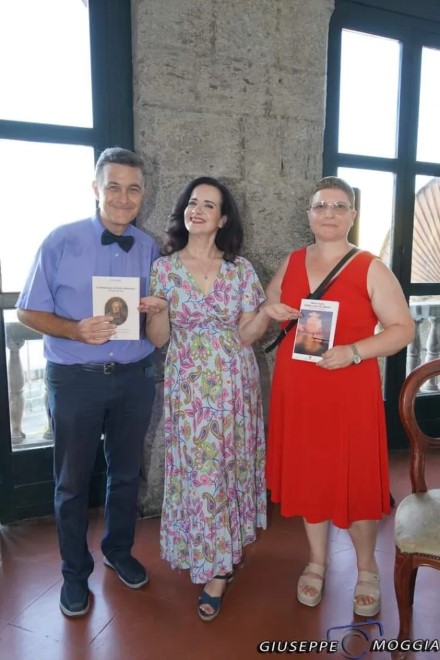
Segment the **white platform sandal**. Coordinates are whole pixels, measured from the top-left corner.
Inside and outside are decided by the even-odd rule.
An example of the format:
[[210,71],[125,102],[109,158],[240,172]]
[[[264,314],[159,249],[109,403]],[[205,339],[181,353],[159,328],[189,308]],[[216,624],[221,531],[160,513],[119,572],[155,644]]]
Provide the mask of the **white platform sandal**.
[[[354,593],[353,605],[354,613],[361,616],[370,617],[377,615],[381,608],[380,578],[378,574],[363,570],[361,570],[358,575],[358,579]],[[358,597],[369,597],[373,599],[372,603],[364,604],[358,602]]]
[[[314,563],[308,563],[299,579],[297,589],[297,597],[298,601],[307,606],[314,607],[318,605],[322,598],[323,591],[324,587],[326,566]],[[317,593],[310,594],[306,593],[305,589],[311,588]]]

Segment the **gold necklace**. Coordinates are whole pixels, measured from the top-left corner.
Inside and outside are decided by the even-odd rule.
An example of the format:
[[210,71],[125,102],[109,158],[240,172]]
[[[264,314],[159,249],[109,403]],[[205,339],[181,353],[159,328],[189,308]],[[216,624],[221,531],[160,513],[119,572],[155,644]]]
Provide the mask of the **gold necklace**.
[[192,254],[187,250],[188,255],[197,262],[205,280],[207,280],[210,272],[211,272],[213,265],[217,255],[215,255],[211,257],[211,261],[209,267],[207,271],[205,271],[201,264],[201,262],[200,258]]

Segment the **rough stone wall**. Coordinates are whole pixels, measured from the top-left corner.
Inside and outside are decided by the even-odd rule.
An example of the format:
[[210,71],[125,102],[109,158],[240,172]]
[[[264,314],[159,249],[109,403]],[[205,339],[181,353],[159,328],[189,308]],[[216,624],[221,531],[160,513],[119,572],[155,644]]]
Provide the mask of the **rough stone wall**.
[[[225,181],[235,195],[242,213],[245,231],[244,255],[252,262],[263,284],[267,284],[280,261],[292,250],[310,241],[305,210],[310,189],[321,175],[325,101],[325,85],[328,24],[334,5],[334,0],[132,0],[135,140],[136,149],[146,158],[149,177],[149,196],[141,222],[161,243],[169,213],[178,193],[187,181],[199,175],[213,175]],[[158,365],[158,392],[154,419],[147,437],[140,502],[141,515],[152,515],[160,513],[163,485],[163,437],[161,369]],[[262,377],[263,394],[267,405],[270,380],[271,364],[258,345],[256,349]]]

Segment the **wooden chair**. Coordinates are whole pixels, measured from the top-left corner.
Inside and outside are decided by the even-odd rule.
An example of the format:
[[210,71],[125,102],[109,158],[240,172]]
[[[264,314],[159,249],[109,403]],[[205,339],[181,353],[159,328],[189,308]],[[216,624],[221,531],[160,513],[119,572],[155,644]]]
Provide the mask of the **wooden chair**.
[[401,390],[399,404],[400,416],[410,444],[410,475],[413,493],[405,497],[398,507],[395,516],[395,540],[396,550],[394,578],[400,623],[398,637],[399,641],[410,638],[411,613],[418,568],[424,566],[440,569],[440,489],[427,490],[425,478],[425,468],[426,450],[431,449],[440,449],[440,439],[427,436],[420,428],[416,419],[414,406],[417,393],[423,383],[430,378],[440,375],[440,358],[417,367],[406,379]]

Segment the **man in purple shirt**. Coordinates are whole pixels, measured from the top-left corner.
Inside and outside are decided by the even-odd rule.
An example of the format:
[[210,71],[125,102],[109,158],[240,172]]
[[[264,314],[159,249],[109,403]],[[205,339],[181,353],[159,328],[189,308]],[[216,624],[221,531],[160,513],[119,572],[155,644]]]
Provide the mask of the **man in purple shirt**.
[[[93,185],[99,208],[97,216],[55,228],[43,242],[36,256],[24,288],[17,302],[18,316],[22,323],[42,333],[44,341],[49,408],[54,434],[55,509],[64,580],[60,598],[61,611],[68,616],[81,616],[89,610],[88,578],[95,566],[87,542],[89,485],[101,437],[104,433],[104,449],[107,466],[107,487],[105,507],[105,530],[101,545],[105,564],[113,569],[127,586],[136,589],[147,583],[148,576],[144,567],[131,554],[134,539],[140,467],[143,443],[151,414],[155,391],[152,359],[153,345],[146,339],[142,323],[139,340],[110,341],[118,328],[111,315],[93,316],[92,295],[92,276],[139,277],[141,297],[148,295],[150,267],[160,252],[154,240],[131,224],[140,211],[145,192],[145,169],[142,159],[133,152],[118,147],[105,150],[98,159]],[[153,302],[149,313],[157,311]]]

